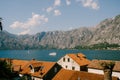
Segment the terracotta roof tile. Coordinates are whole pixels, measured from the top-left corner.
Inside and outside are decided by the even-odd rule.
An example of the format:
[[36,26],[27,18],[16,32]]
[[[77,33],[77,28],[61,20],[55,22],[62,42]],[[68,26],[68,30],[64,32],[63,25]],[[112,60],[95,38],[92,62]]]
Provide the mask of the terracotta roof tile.
[[74,54],[66,54],[73,59],[75,61],[81,66],[88,65],[90,62],[91,61],[87,59],[85,55],[81,53],[76,54],[72,53]]
[[20,65],[22,69],[29,61],[23,60],[17,60],[13,59],[12,62],[12,66],[16,66]]
[[[92,60],[90,64],[89,63],[88,68],[89,68],[102,69],[101,64],[100,66],[100,62],[110,62],[112,60]],[[117,71],[120,72],[120,61],[115,61],[115,65],[113,69],[113,71]]]
[[10,62],[12,62],[12,67],[14,71],[18,71],[19,73],[20,69],[22,70],[24,66],[28,63],[28,61],[22,60],[14,60],[14,59]]
[[70,80],[72,75],[76,72],[68,70],[62,69],[61,69],[52,80]]
[[[55,62],[51,62],[41,61],[29,61],[29,63],[27,63],[27,64],[23,69],[21,73],[22,74],[31,74],[33,76],[39,77],[43,77],[56,63]],[[36,71],[38,72],[31,73],[30,70],[29,66],[32,65],[33,68],[40,67],[42,66],[43,67],[42,70]],[[39,74],[42,72],[42,75]]]
[[[99,74],[90,73],[86,72],[75,71],[69,70],[61,69],[52,80],[103,80],[104,78],[104,76]],[[119,78],[113,77],[113,79],[111,80],[116,80]]]
[[115,64],[114,68],[112,69],[115,71],[119,71],[120,73],[120,61],[116,61]]

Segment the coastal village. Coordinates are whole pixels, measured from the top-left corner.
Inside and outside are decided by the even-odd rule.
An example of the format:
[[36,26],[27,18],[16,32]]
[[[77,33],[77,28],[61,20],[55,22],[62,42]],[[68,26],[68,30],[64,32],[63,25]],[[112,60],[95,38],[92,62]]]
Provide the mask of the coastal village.
[[[5,58],[0,58],[1,61],[6,61],[8,65],[9,63],[11,66],[11,70],[17,74],[19,74],[18,75],[15,80],[20,80],[21,77],[25,77],[25,80],[120,80],[120,61],[114,61],[114,65],[111,65],[112,63],[112,61],[108,60],[88,60],[84,54],[82,53],[69,53],[71,54],[67,54],[62,57],[56,62],[43,61],[39,61],[35,59],[29,60],[21,60]],[[107,76],[111,76],[109,75],[109,71],[111,75],[112,74],[112,75],[111,79],[107,78]],[[105,63],[104,66],[101,66],[101,63]],[[110,65],[106,65],[108,63],[110,63]],[[112,72],[111,74],[110,70],[112,70]]]
[[[0,8],[1,12],[0,13],[0,80],[120,80],[120,0],[1,0],[0,4]],[[86,53],[80,53],[81,51]],[[61,55],[57,55],[58,52]],[[104,58],[106,60],[100,60]],[[78,53],[73,53],[75,52],[80,52]],[[87,53],[89,58],[87,58]],[[32,51],[30,54],[30,50]]]

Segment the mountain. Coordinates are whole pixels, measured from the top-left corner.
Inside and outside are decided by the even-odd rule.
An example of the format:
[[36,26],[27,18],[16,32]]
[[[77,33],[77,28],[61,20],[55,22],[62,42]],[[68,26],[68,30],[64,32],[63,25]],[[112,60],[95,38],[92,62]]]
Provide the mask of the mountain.
[[107,19],[103,21],[99,24],[96,26],[96,29],[93,33],[94,35],[90,42],[90,44],[95,44],[105,42],[107,42],[111,44],[120,44],[120,15],[119,15],[114,18]]
[[90,29],[86,28],[79,28],[81,29],[77,29],[69,31],[61,31],[47,32],[44,36],[40,41],[40,43],[42,46],[46,46],[47,45],[48,47],[59,48],[63,48],[61,49],[68,48],[72,48],[78,45],[87,45],[87,41],[88,43],[89,41],[92,37],[92,32],[88,30]]
[[106,19],[94,27],[84,27],[68,31],[58,31],[44,32],[38,33],[34,35],[17,35],[11,34],[6,31],[0,32],[0,49],[33,49],[50,48],[57,48],[62,49],[69,48],[73,48],[77,46],[91,46],[96,44],[105,43],[112,44],[116,44],[120,45],[120,15],[117,16],[113,18]]
[[0,49],[12,49],[16,47],[19,47],[18,40],[17,41],[17,36],[13,34],[11,34],[6,31],[2,31],[1,33],[0,31]]

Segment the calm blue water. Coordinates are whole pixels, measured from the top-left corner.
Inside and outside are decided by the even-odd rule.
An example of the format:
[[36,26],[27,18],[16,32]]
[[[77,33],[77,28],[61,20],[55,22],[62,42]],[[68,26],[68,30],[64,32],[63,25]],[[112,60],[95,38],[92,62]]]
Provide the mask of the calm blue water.
[[[29,53],[28,50],[0,50],[0,58],[6,58],[19,59],[30,60],[34,58],[37,60],[50,61],[56,61],[58,60],[63,56],[68,53],[76,53],[80,52],[86,55],[87,58],[91,60],[93,59],[97,59],[112,60],[116,60],[120,61],[120,50],[29,50]],[[55,56],[51,56],[48,54],[53,52],[55,52],[58,54]]]

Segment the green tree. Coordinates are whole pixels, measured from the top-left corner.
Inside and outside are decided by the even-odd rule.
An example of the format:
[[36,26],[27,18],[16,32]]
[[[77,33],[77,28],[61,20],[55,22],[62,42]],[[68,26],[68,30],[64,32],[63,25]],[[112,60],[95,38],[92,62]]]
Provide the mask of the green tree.
[[14,75],[12,71],[11,70],[11,65],[7,64],[8,63],[4,60],[0,60],[0,80],[2,79],[5,80],[3,79],[10,80],[12,79]]
[[25,74],[19,79],[22,80],[32,80],[30,75],[29,74]]

